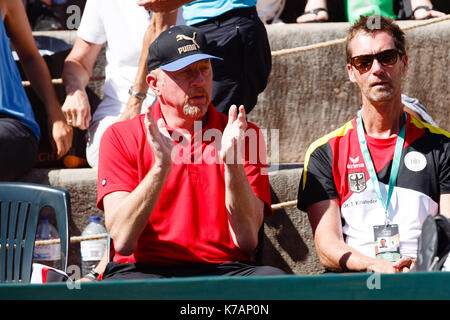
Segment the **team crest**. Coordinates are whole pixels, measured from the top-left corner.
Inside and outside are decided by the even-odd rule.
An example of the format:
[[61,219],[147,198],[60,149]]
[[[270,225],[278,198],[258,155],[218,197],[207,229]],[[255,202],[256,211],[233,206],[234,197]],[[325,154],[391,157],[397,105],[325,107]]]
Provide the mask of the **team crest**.
[[366,188],[366,184],[365,173],[363,172],[355,172],[357,173],[352,173],[348,174],[349,188],[352,192],[359,193],[365,190]]

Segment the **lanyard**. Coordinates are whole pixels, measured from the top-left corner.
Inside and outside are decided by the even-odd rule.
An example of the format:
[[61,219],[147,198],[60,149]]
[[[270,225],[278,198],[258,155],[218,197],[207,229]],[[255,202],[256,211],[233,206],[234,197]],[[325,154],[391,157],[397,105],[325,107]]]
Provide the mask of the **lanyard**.
[[407,116],[405,112],[405,122],[402,127],[399,133],[397,138],[393,160],[390,174],[388,194],[386,202],[383,201],[383,197],[380,190],[377,174],[374,167],[367,144],[364,131],[362,120],[362,114],[359,110],[357,120],[357,128],[358,138],[364,160],[372,183],[379,200],[383,206],[385,210],[385,224],[388,224],[388,210],[390,202],[394,187],[396,183],[401,157],[403,147],[404,143],[405,131]]

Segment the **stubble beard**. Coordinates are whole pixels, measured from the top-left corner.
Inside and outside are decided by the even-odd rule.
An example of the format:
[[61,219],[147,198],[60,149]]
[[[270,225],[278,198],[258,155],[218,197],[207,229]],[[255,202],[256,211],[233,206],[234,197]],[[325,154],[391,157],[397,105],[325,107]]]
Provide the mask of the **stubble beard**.
[[382,88],[370,87],[366,89],[366,95],[367,97],[370,101],[379,103],[383,102],[387,102],[393,100],[396,94],[397,90],[391,83],[388,87]]
[[385,77],[381,77],[375,81],[387,81],[388,85],[382,88],[378,87],[374,87],[368,86],[366,89],[366,95],[371,101],[380,103],[392,101],[399,94],[401,94],[401,84],[402,78],[398,79],[389,79]]
[[393,90],[386,91],[384,90],[381,92],[370,92],[369,95],[370,100],[374,102],[386,102],[392,100],[394,95],[393,94]]

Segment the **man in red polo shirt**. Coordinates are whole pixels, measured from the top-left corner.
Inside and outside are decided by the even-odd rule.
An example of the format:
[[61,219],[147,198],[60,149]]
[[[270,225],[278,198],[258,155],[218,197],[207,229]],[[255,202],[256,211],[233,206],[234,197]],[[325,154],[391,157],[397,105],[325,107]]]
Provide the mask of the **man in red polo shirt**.
[[109,263],[103,275],[103,279],[134,279],[138,278],[211,275],[270,275],[285,274],[281,269],[265,266],[256,266],[250,263],[251,254],[258,244],[258,232],[265,216],[271,213],[269,181],[266,172],[264,141],[258,127],[246,122],[244,107],[231,106],[228,117],[216,111],[210,100],[212,89],[212,72],[210,59],[220,59],[206,53],[206,39],[200,30],[186,26],[176,26],[162,33],[150,46],[149,53],[147,82],[158,98],[147,114],[138,116],[130,120],[116,123],[106,131],[101,140],[98,173],[98,207],[105,212],[105,222],[114,243],[113,262]]

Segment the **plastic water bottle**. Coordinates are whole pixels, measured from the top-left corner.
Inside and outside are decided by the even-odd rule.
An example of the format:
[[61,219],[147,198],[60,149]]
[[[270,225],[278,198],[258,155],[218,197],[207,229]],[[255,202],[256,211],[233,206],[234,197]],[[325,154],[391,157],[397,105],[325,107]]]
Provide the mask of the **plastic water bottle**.
[[[60,243],[44,246],[35,246],[33,256],[33,262],[43,264],[57,269],[61,269],[61,260]],[[40,217],[39,222],[37,228],[36,236],[36,240],[44,240],[59,239],[59,234],[57,230],[50,222],[48,217]]]
[[[105,239],[91,240],[86,240],[81,242],[80,244],[82,263],[82,275],[88,274],[91,270],[95,268],[103,256],[105,252],[107,246],[107,242],[106,237]],[[107,231],[100,221],[100,217],[96,216],[91,216],[89,219],[89,223],[83,231],[82,234],[83,237],[87,236],[91,236],[106,233]]]

